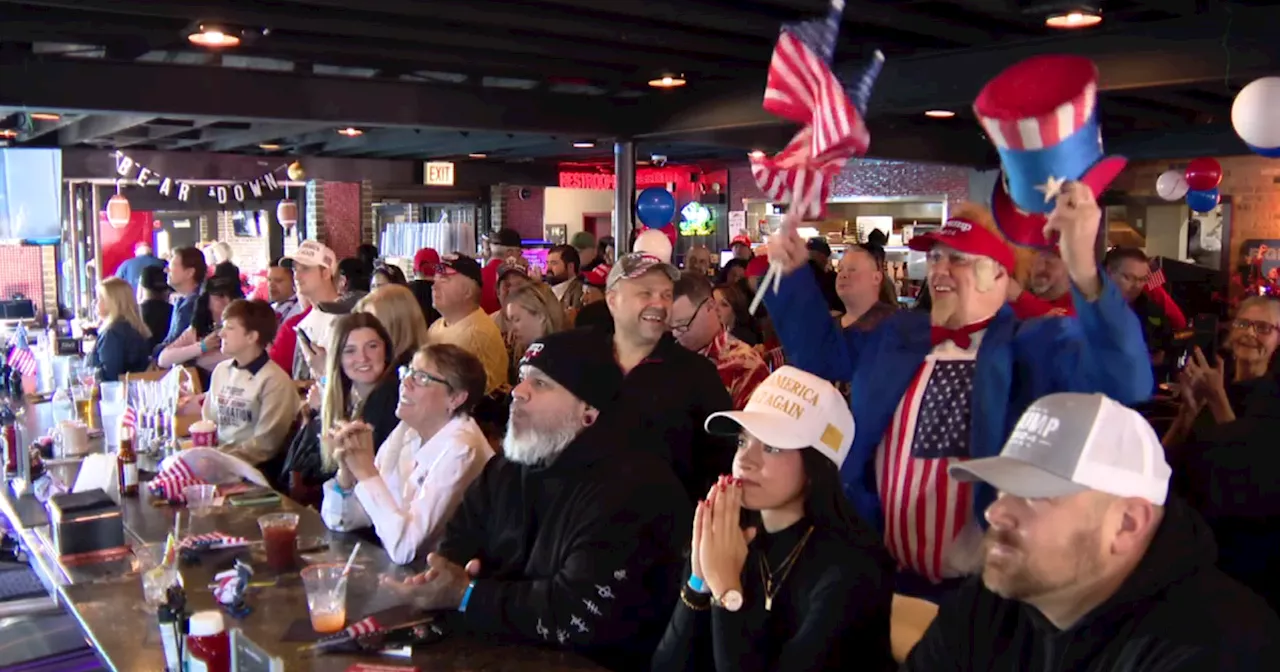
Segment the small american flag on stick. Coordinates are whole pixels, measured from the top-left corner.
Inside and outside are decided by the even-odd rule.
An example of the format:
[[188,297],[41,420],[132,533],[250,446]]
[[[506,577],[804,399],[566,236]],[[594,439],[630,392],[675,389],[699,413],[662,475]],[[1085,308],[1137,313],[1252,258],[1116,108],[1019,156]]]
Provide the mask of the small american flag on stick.
[[830,69],[844,7],[844,0],[832,0],[826,19],[784,25],[770,63],[763,106],[770,114],[804,125],[783,150],[773,157],[752,158],[753,176],[761,189],[775,201],[790,200],[805,218],[818,218],[824,214],[831,180],[843,167],[849,158],[866,152],[871,140],[863,119],[872,86],[883,65],[883,55],[877,51],[873,61],[854,86],[851,97]]
[[1161,263],[1157,261],[1153,262],[1156,266],[1148,275],[1145,285],[1145,289],[1149,291],[1153,291],[1161,287],[1166,284],[1166,278]]
[[27,332],[24,325],[19,323],[11,339],[11,349],[7,359],[8,366],[20,372],[21,376],[29,376],[35,374],[37,366],[36,359],[30,348]]

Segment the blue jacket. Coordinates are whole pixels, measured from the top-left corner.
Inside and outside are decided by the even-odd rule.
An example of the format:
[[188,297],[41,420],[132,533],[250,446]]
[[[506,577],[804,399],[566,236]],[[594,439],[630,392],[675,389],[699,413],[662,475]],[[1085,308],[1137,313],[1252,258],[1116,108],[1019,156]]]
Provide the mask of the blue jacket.
[[135,256],[130,258],[121,263],[117,269],[115,275],[120,278],[125,280],[136,290],[140,281],[140,275],[144,268],[152,266],[164,267],[166,262],[152,255]]
[[[1101,297],[1091,303],[1072,288],[1077,316],[1018,320],[1009,306],[1001,307],[981,339],[973,385],[970,446],[973,458],[997,456],[1020,415],[1034,400],[1054,392],[1100,392],[1128,405],[1148,399],[1155,384],[1140,324],[1117,289],[1103,273]],[[918,310],[894,313],[871,331],[839,330],[830,316],[826,302],[809,267],[803,267],[783,279],[777,294],[769,293],[765,301],[789,363],[829,380],[851,382],[851,406],[855,419],[855,439],[840,472],[846,494],[864,518],[882,529],[883,519],[874,470],[875,453],[908,386],[931,350],[929,314]],[[996,494],[989,486],[979,485],[975,491],[974,508],[978,521]]]
[[99,370],[101,382],[111,382],[121,380],[125,374],[144,372],[149,367],[150,339],[142,335],[128,322],[118,320],[113,322],[100,332],[90,358],[90,364]]

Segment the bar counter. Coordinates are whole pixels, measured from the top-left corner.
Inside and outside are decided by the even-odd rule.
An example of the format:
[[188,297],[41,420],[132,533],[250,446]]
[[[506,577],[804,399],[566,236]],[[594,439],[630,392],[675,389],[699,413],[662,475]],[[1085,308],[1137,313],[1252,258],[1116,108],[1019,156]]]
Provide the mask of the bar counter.
[[[123,499],[122,508],[127,542],[133,544],[163,542],[180,513],[183,536],[217,531],[253,541],[249,547],[207,552],[198,564],[180,566],[190,611],[219,608],[208,586],[216,572],[229,568],[237,556],[247,560],[255,569],[246,601],[253,611],[240,621],[225,615],[228,631],[236,627],[271,655],[279,657],[288,671],[343,672],[356,662],[415,666],[424,672],[466,670],[471,672],[517,670],[582,671],[602,669],[574,654],[453,634],[438,643],[417,647],[411,661],[405,658],[329,654],[318,656],[298,651],[309,642],[281,640],[297,620],[310,623],[304,590],[297,571],[278,574],[267,568],[257,518],[269,512],[290,511],[300,514],[298,534],[302,565],[323,562],[344,563],[360,536],[327,531],[318,513],[284,498],[277,504],[245,507],[221,506],[205,518],[193,518],[185,509],[153,504],[146,495]],[[164,670],[164,659],[155,614],[144,607],[141,578],[128,559],[65,567],[50,549],[47,519],[42,506],[29,496],[15,497],[7,482],[0,490],[0,511],[10,518],[33,567],[59,603],[74,615],[105,665],[119,672],[147,672]],[[396,593],[379,585],[380,577],[405,578],[413,571],[394,564],[378,545],[364,542],[348,585],[347,624],[397,605]]]

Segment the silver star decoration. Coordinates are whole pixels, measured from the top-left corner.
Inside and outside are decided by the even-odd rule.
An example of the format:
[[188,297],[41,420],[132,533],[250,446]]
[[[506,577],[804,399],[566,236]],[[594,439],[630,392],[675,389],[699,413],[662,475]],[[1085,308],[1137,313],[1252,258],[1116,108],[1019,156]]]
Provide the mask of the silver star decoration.
[[1044,193],[1045,204],[1051,202],[1060,192],[1066,181],[1050,174],[1044,184],[1035,186],[1035,189]]

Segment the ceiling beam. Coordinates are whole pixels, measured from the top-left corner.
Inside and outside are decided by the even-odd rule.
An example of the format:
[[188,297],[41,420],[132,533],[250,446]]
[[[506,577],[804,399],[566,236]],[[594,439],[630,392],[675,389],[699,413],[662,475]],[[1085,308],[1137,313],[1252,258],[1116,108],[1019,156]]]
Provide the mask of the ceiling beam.
[[[881,27],[918,35],[959,45],[970,45],[990,42],[993,38],[992,32],[976,26],[964,25],[943,21],[920,11],[898,6],[861,2],[846,9],[843,19],[844,32],[864,26]],[[800,2],[793,0],[762,0],[767,4],[781,8],[796,9],[815,16],[825,15],[829,5],[829,0],[807,0]]]
[[[1280,60],[1280,40],[1275,40],[1269,28],[1280,21],[1280,7],[1234,7],[1231,37],[1225,50],[1222,39],[1228,20],[1224,11],[1131,27],[1127,31],[1019,42],[981,48],[888,60],[870,101],[870,116],[889,114],[919,114],[928,109],[962,109],[970,106],[985,83],[1006,67],[1031,56],[1054,53],[1077,54],[1091,57],[1099,68],[1101,91],[1132,91],[1151,88],[1222,82],[1227,73],[1242,79],[1274,73],[1274,64]],[[685,91],[654,104],[649,117],[656,122],[640,137],[663,137],[712,128],[754,127],[781,123],[761,110],[764,71],[753,83]]]
[[75,124],[64,128],[58,131],[58,145],[63,146],[72,146],[99,138],[110,137],[150,121],[157,116],[149,114],[139,115],[127,114],[129,115],[93,115],[85,117]]
[[1106,147],[1108,153],[1128,157],[1131,161],[1144,160],[1156,160],[1202,156],[1226,156],[1250,154],[1250,150],[1234,131],[1230,123],[1130,133],[1116,138],[1109,138]]
[[309,76],[285,73],[154,64],[125,64],[69,59],[35,59],[24,62],[0,62],[0,106],[31,106],[103,112],[150,111],[156,116],[211,116],[230,121],[270,120],[377,126],[413,126],[576,134],[600,137],[614,135],[637,110],[636,100],[541,92],[529,92],[422,83]]

